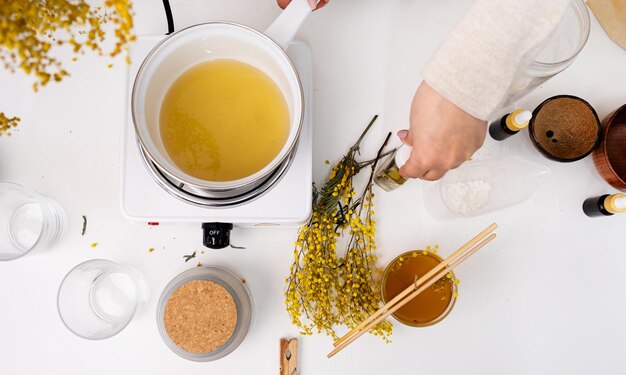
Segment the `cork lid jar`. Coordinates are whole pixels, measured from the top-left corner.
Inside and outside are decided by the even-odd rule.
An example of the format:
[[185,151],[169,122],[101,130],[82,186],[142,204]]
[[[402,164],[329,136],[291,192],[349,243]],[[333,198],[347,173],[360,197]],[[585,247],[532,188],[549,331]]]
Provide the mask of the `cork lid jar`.
[[197,267],[179,274],[166,286],[159,300],[157,308],[157,322],[160,334],[168,347],[177,354],[184,358],[195,361],[204,362],[217,360],[229,354],[236,349],[246,336],[252,317],[252,301],[250,295],[241,278],[226,270],[216,267]]

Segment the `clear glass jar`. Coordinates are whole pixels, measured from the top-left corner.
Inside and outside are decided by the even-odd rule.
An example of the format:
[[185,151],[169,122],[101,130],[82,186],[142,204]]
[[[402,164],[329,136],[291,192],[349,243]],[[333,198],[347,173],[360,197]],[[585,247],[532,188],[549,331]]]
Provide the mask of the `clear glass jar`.
[[12,183],[0,183],[0,261],[10,261],[21,257],[32,251],[50,249],[59,243],[65,235],[67,226],[67,219],[65,211],[56,201],[40,195],[24,186]]
[[529,65],[523,65],[517,73],[509,90],[507,99],[502,107],[506,109],[511,106],[518,100],[525,96],[534,89],[570,66],[586,44],[590,30],[590,15],[584,0],[572,0],[560,23],[545,42]]
[[61,283],[57,297],[57,309],[63,323],[72,332],[80,337],[91,340],[99,340],[109,338],[122,331],[145,305],[149,295],[149,286],[143,274],[134,268],[129,266],[102,259],[94,259],[82,263],[70,270]]

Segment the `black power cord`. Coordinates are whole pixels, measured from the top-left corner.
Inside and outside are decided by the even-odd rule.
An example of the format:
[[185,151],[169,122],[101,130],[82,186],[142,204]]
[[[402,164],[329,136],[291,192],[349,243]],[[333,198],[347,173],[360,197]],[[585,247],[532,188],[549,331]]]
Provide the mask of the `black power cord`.
[[170,7],[169,0],[163,0],[163,3],[167,21],[168,31],[166,35],[172,34],[175,30],[172,12]]

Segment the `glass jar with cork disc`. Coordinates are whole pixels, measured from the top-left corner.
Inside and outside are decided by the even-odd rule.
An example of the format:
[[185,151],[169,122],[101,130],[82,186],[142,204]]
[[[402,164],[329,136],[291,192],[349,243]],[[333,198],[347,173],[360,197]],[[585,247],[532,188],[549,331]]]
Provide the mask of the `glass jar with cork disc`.
[[236,349],[246,336],[252,317],[252,298],[242,279],[229,271],[216,267],[199,267],[185,271],[175,277],[165,288],[159,300],[157,308],[157,322],[160,334],[169,348],[182,357],[194,361],[205,362],[217,360],[229,354]]

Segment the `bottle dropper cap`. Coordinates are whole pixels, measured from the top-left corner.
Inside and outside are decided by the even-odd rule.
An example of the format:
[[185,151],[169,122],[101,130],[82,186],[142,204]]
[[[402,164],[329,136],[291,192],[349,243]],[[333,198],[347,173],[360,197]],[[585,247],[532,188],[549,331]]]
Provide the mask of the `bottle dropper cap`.
[[614,204],[617,209],[622,210],[626,210],[626,196],[621,195],[623,196],[619,197],[616,197],[614,201]]
[[532,117],[532,112],[525,110],[516,110],[509,115],[506,120],[507,127],[512,130],[518,131],[528,126],[530,121]]
[[606,198],[605,203],[606,210],[612,213],[621,213],[626,212],[626,195],[619,193],[610,196]]
[[412,147],[408,145],[404,144],[403,143],[397,150],[395,154],[395,163],[398,168],[400,168],[404,165],[406,164],[410,157],[412,151]]

